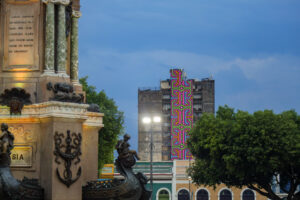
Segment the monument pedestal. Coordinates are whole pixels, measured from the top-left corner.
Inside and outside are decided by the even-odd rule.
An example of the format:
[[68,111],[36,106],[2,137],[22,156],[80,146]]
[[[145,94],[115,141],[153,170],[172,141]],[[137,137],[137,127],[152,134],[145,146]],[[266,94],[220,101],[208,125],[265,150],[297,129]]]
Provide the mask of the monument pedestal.
[[[45,191],[45,200],[82,200],[82,187],[88,181],[98,179],[98,132],[103,126],[102,122],[103,114],[90,112],[87,111],[88,105],[84,104],[68,103],[52,101],[43,103],[25,106],[22,111],[22,115],[11,115],[8,107],[0,106],[0,123],[7,123],[10,131],[15,135],[15,149],[11,155],[12,160],[11,167],[12,173],[17,179],[21,179],[25,176],[29,178],[37,178]],[[68,141],[70,148],[68,152]],[[68,138],[68,132],[70,133]]]

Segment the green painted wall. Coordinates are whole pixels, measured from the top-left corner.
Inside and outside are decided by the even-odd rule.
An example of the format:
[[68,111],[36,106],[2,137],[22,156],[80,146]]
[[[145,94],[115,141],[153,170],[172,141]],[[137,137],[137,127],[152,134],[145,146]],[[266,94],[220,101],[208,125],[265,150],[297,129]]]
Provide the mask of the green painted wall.
[[[156,200],[157,192],[159,190],[162,188],[167,188],[170,192],[170,198],[172,195],[172,184],[170,183],[153,183],[153,187],[152,200]],[[150,184],[148,183],[146,187],[149,189],[150,189]]]

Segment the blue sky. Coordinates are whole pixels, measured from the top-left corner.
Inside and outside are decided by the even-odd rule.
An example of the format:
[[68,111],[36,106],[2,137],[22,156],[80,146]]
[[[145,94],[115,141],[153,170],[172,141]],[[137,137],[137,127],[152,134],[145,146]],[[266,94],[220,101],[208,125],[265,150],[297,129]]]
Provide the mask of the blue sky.
[[126,131],[133,136],[132,146],[137,150],[137,92],[139,87],[159,86],[159,81],[169,78],[169,68],[182,68],[186,71],[189,78],[203,78],[211,76],[215,79],[216,106],[227,104],[232,107],[250,112],[263,109],[272,109],[277,112],[294,108],[300,114],[300,0],[294,0],[93,0],[81,0],[81,6],[82,16],[79,23],[79,54],[80,76],[89,76],[88,82],[99,90],[104,90],[108,96],[114,99],[121,110],[125,112],[125,123]]

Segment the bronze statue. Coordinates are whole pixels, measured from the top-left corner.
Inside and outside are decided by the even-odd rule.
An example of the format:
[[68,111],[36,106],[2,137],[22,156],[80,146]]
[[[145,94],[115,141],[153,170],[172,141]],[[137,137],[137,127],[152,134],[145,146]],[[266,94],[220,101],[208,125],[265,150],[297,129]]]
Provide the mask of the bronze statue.
[[24,105],[28,105],[32,104],[31,99],[30,101],[31,96],[30,98],[31,95],[21,88],[13,88],[11,89],[5,89],[5,91],[1,94],[0,95],[0,104],[3,105],[10,107],[10,114],[21,114],[22,108],[23,110]]
[[47,85],[47,89],[50,91],[53,91],[54,95],[54,97],[49,99],[50,100],[65,102],[79,103],[83,103],[84,102],[84,98],[83,94],[76,94],[72,85],[68,83],[56,83],[53,85],[50,81]]
[[42,188],[38,184],[37,180],[24,178],[21,182],[15,179],[12,174],[10,168],[10,154],[13,147],[14,136],[8,129],[8,125],[4,123],[1,124],[0,143],[0,199],[11,200],[30,200],[34,199],[39,200],[43,200],[44,192]]
[[140,160],[140,159],[136,151],[135,150],[131,150],[129,149],[130,145],[128,142],[128,141],[130,138],[131,137],[127,134],[126,134],[122,137],[124,138],[123,140],[119,140],[116,146],[117,151],[119,155],[118,157],[120,160],[127,159],[131,160],[134,159]]
[[115,162],[116,167],[118,171],[125,179],[113,179],[109,181],[103,181],[105,182],[97,181],[92,181],[88,182],[86,186],[83,187],[83,200],[149,200],[151,197],[152,191],[147,190],[145,186],[147,185],[148,180],[146,176],[140,172],[134,173],[132,168],[135,164],[137,159],[139,159],[137,152],[134,150],[130,150],[130,145],[128,141],[131,137],[127,134],[124,134],[123,140],[119,140],[116,146],[116,149],[119,155]]
[[4,123],[2,123],[1,126],[1,131],[2,131],[0,135],[0,153],[6,153],[10,154],[11,149],[13,149],[13,145],[14,137],[8,129],[8,125]]

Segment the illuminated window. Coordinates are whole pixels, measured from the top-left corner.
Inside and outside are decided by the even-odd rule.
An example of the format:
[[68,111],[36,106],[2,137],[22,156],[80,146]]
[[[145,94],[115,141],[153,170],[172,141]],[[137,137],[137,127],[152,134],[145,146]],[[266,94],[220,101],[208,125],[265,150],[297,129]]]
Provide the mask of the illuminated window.
[[160,191],[158,196],[158,200],[169,200],[170,199],[170,195],[168,191],[163,189],[163,190]]

